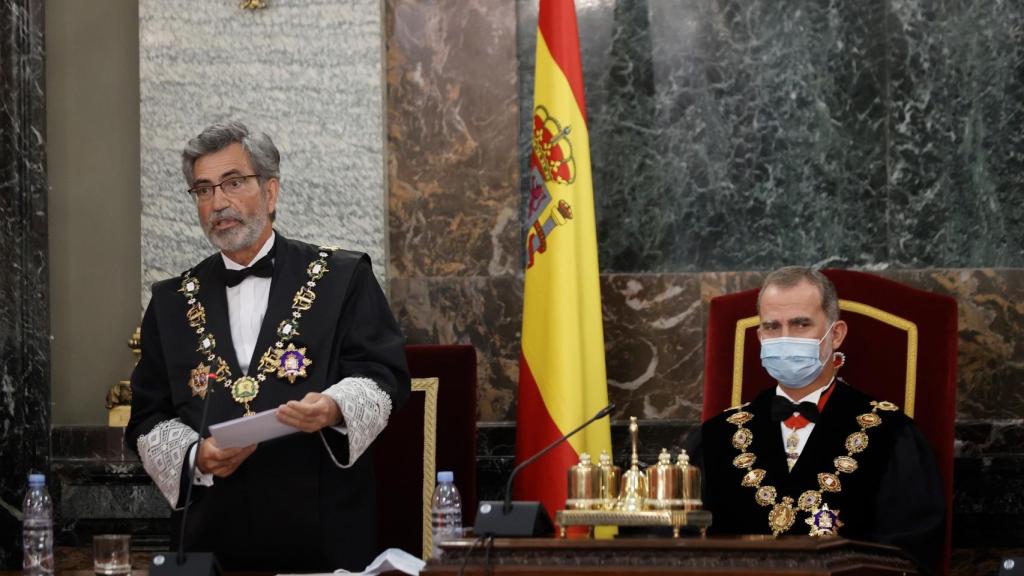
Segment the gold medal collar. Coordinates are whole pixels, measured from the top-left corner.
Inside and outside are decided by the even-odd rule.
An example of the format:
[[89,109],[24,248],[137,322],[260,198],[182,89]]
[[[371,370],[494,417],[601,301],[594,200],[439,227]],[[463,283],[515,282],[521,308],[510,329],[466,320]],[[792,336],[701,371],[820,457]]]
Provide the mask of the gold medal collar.
[[810,536],[834,536],[843,523],[838,520],[839,510],[831,510],[823,502],[823,493],[839,493],[842,489],[839,474],[850,474],[858,470],[858,463],[853,456],[867,449],[869,438],[866,430],[879,426],[883,421],[878,411],[896,411],[899,407],[888,401],[871,401],[872,411],[855,417],[860,430],[849,435],[844,443],[848,454],[834,458],[835,472],[822,472],[817,475],[819,490],[805,490],[796,501],[790,496],[783,496],[782,501],[778,502],[778,491],[774,486],[763,483],[767,473],[763,468],[752,468],[758,456],[746,450],[754,441],[753,431],[743,426],[754,418],[753,414],[744,410],[748,403],[728,409],[735,412],[726,418],[727,422],[738,427],[731,437],[731,444],[741,453],[733,459],[733,467],[749,470],[741,478],[741,486],[755,488],[754,498],[758,505],[771,507],[768,517],[769,526],[775,536],[789,530],[795,522],[798,510],[809,514],[806,522],[810,527]]
[[231,371],[226,362],[216,354],[216,339],[206,326],[206,315],[204,306],[198,299],[200,283],[192,274],[191,269],[183,273],[180,291],[187,299],[186,320],[197,336],[198,344],[197,351],[206,355],[191,372],[188,384],[193,396],[205,398],[209,379],[220,380],[231,392],[231,397],[245,408],[244,416],[254,415],[249,405],[258,396],[261,384],[266,380],[267,374],[275,373],[278,378],[287,379],[293,385],[298,378],[307,377],[307,370],[313,363],[307,356],[305,347],[296,347],[290,340],[299,335],[299,323],[303,313],[311,309],[316,297],[315,289],[319,280],[328,272],[327,259],[335,247],[320,247],[316,258],[306,268],[307,279],[292,298],[291,315],[280,323],[276,331],[278,339],[260,358],[256,376],[245,375],[233,381]]

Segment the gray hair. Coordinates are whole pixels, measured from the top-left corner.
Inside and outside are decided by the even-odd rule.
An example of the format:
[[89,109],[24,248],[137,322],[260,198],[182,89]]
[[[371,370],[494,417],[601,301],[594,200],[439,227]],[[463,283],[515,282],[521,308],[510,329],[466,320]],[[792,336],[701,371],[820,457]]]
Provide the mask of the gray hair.
[[821,304],[827,319],[830,323],[838,320],[840,312],[837,293],[833,284],[826,276],[819,271],[808,267],[794,266],[788,266],[773,271],[766,277],[759,291],[757,301],[759,313],[761,296],[768,287],[773,286],[780,288],[791,288],[804,281],[816,287],[821,295]]
[[245,151],[257,175],[263,180],[270,178],[279,178],[280,153],[268,135],[262,132],[252,132],[241,122],[233,120],[223,123],[218,123],[208,126],[197,136],[189,141],[182,152],[182,169],[187,184],[190,188],[194,183],[194,165],[196,160],[205,155],[219,151],[234,143],[240,143]]

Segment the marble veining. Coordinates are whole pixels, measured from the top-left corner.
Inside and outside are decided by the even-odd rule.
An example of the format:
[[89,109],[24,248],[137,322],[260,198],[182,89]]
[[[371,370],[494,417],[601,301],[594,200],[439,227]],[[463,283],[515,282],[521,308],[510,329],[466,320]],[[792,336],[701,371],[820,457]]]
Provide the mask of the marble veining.
[[43,3],[32,0],[1,0],[0,5],[0,228],[0,261],[5,272],[0,277],[0,461],[4,462],[0,470],[0,570],[14,570],[20,562],[20,510],[28,472],[34,471],[48,472],[49,432],[50,425],[48,279],[47,190],[44,135],[46,131]]
[[382,21],[380,3],[368,0],[341,3],[324,0],[302,2],[276,1],[263,11],[239,10],[237,2],[209,2],[202,0],[143,0],[140,5],[140,38],[142,246],[143,305],[148,301],[150,283],[177,274],[214,251],[203,237],[181,173],[180,152],[186,141],[212,122],[236,118],[271,135],[281,152],[281,189],[276,226],[285,236],[367,252],[382,283],[385,279],[386,259],[383,140]]
[[391,274],[396,277],[505,276],[521,271],[519,240],[519,196],[517,188],[516,115],[515,3],[477,0],[467,2],[387,0],[388,96],[388,160]]

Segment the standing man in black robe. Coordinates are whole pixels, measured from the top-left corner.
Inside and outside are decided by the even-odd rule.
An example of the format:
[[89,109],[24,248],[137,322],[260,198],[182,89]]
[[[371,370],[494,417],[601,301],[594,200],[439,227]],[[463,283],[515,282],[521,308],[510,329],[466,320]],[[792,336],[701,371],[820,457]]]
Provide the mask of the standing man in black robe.
[[943,540],[944,499],[932,452],[913,422],[893,403],[876,401],[836,377],[846,357],[838,351],[849,329],[839,316],[838,296],[831,282],[819,271],[801,267],[785,267],[768,275],[758,296],[762,364],[779,385],[760,394],[752,402],[730,409],[704,423],[701,429],[697,459],[704,469],[704,504],[713,514],[712,534],[836,535],[902,547],[926,573],[936,569]]
[[[320,571],[363,568],[377,554],[374,480],[370,445],[410,394],[410,382],[404,355],[404,339],[364,254],[287,239],[272,228],[279,191],[279,153],[270,138],[237,122],[209,126],[183,149],[183,171],[205,235],[219,251],[176,277],[156,283],[141,328],[142,356],[132,377],[132,413],[125,437],[171,506],[174,546],[189,481],[194,484],[184,545],[187,550],[214,551],[225,570]],[[208,425],[276,408],[278,419],[302,432],[243,448],[221,448],[200,425],[204,402],[208,402]]]

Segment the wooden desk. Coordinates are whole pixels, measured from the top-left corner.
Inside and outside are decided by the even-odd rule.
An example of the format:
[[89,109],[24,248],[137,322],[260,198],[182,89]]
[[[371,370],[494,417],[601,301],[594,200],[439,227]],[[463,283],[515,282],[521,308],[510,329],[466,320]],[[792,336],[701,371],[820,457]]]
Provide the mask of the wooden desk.
[[[653,538],[627,538],[608,540],[574,539],[495,539],[489,561],[493,572],[529,576],[576,574],[607,576],[611,574],[647,575],[682,574],[713,574],[717,576],[762,574],[782,576],[843,574],[854,575],[917,574],[916,568],[898,548],[837,538],[800,537],[687,538],[683,539]],[[422,574],[456,575],[475,541],[466,539],[442,544],[442,559],[429,561]],[[477,545],[468,559],[465,574],[484,574],[484,551],[482,545]]]

